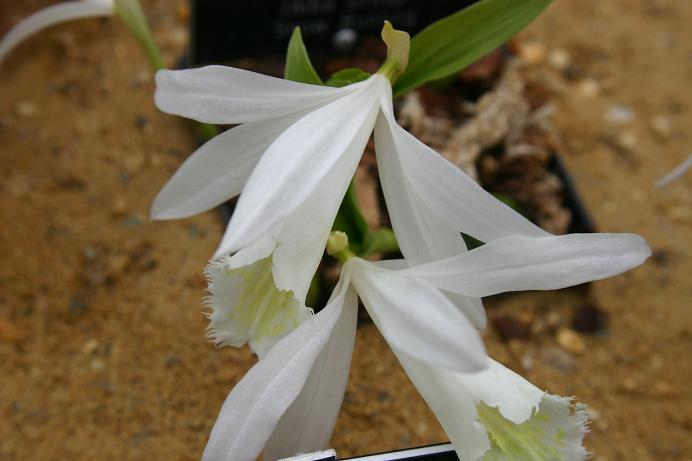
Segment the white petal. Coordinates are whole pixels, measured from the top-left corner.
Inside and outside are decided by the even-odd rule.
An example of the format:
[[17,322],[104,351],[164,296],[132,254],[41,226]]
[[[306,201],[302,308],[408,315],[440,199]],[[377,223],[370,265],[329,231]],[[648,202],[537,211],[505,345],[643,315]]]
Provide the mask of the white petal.
[[375,140],[377,152],[378,169],[388,211],[402,254],[413,264],[420,264],[452,256],[464,252],[466,248],[461,233],[436,215],[419,199],[408,178],[404,175],[390,127],[381,112],[375,126]]
[[210,296],[206,300],[206,304],[212,309],[208,315],[210,322],[208,335],[217,345],[239,347],[247,342],[255,353],[260,357],[278,340],[289,333],[312,314],[304,305],[304,298],[298,298],[291,290],[283,290],[276,286],[273,276],[273,267],[271,253],[275,245],[271,237],[259,240],[232,257],[227,257],[210,263],[205,271],[209,281]]
[[377,74],[359,85],[359,89],[305,116],[285,131],[267,150],[250,177],[240,198],[229,227],[229,245],[231,251],[241,248],[255,238],[273,228],[308,198],[326,175],[331,171],[342,157],[348,159],[341,174],[343,183],[347,184],[352,177],[360,157],[372,130],[379,108],[376,95],[384,91],[389,91],[388,81]]
[[88,1],[78,1],[64,2],[49,6],[29,16],[21,21],[0,40],[0,61],[18,44],[25,39],[41,30],[56,24],[72,20],[89,17],[106,16],[112,15],[114,11],[113,6],[113,2],[108,0],[92,0]]
[[301,300],[306,296],[310,283],[324,253],[324,248],[340,204],[349,183],[343,172],[352,167],[350,158],[343,156],[327,174],[311,195],[291,215],[287,216],[276,233],[277,248],[274,254],[274,269],[275,279],[278,287],[293,290]]
[[531,459],[581,461],[586,458],[586,451],[581,444],[586,430],[586,419],[582,405],[573,405],[569,399],[547,394],[501,364],[489,359],[489,367],[477,373],[469,374],[458,373],[424,363],[400,351],[395,351],[402,365],[416,387],[433,411],[453,443],[460,461],[497,460],[521,461]]
[[633,234],[597,234],[573,234],[540,238],[520,237],[509,237],[497,240],[468,252],[448,259],[400,270],[401,274],[422,279],[439,288],[469,296],[486,296],[507,291],[556,289],[613,276],[640,265],[652,252],[641,236]]
[[450,440],[454,445],[460,461],[477,461],[490,447],[489,438],[484,428],[476,420],[476,404],[472,396],[466,391],[460,378],[461,374],[445,368],[434,366],[395,349],[396,355],[411,381],[434,413]]
[[351,258],[344,266],[374,322],[385,338],[392,346],[422,360],[452,369],[464,371],[476,371],[485,367],[485,351],[478,333],[471,325],[464,314],[446,297],[438,290],[426,283],[410,277],[401,277],[398,272],[383,270],[359,258]]
[[[432,212],[425,203],[421,201],[409,180],[403,173],[390,125],[381,112],[375,127],[375,140],[377,151],[378,170],[390,218],[402,253],[411,264],[420,264],[446,258],[465,252],[466,247],[460,232],[449,224],[448,220],[442,219]],[[486,323],[486,316],[481,300],[451,293],[445,293],[466,315],[474,327],[484,330]],[[383,111],[387,111],[389,100],[384,100]]]
[[[281,290],[293,292],[296,299],[304,302],[313,276],[322,258],[326,241],[342,198],[348,186],[348,182],[343,174],[350,159],[345,157],[338,160],[335,167],[330,170],[307,200],[268,234],[276,245],[273,255],[273,276],[276,287]],[[227,253],[230,248],[228,244],[230,233],[228,228],[216,253],[217,257]],[[245,246],[233,259],[245,251]]]
[[350,91],[352,88],[338,89],[324,86],[304,84],[230,67],[214,65],[195,69],[177,70],[159,70],[156,75],[156,84],[155,103],[160,110],[207,123],[226,124],[236,124],[270,119],[317,107],[327,103]]
[[351,287],[347,292],[342,313],[327,344],[315,364],[299,396],[284,414],[264,449],[264,459],[271,461],[301,453],[315,452],[328,446],[341,405],[348,378],[356,331],[357,309],[357,295]]
[[330,301],[325,308],[313,317],[304,322],[290,334],[278,341],[232,390],[224,403],[203,454],[202,461],[254,461],[260,452],[282,416],[299,394],[309,375],[315,361],[325,346],[342,312],[348,281],[342,281],[335,290]]
[[478,184],[459,169],[405,130],[396,124],[391,113],[383,110],[392,135],[404,176],[410,185],[411,194],[416,196],[441,220],[445,221],[453,228],[485,242],[512,235],[522,235],[536,237],[551,235],[536,226],[506,205],[481,188]]
[[174,219],[190,216],[208,210],[239,194],[263,153],[276,137],[297,119],[295,115],[254,123],[250,123],[233,128],[215,137],[196,150],[183,164],[158,194],[152,206],[151,214],[154,219]]
[[464,314],[473,327],[481,331],[485,329],[487,325],[487,318],[485,309],[481,299],[477,297],[469,297],[456,293],[442,290],[443,294]]

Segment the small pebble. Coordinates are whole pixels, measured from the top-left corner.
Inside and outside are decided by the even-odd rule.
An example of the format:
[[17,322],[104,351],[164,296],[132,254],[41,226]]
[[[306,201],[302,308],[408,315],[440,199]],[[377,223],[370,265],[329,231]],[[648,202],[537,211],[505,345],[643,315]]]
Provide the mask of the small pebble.
[[120,217],[124,216],[127,212],[127,202],[125,198],[121,196],[118,196],[114,199],[111,211],[112,216],[116,217]]
[[587,78],[580,81],[577,85],[577,90],[580,95],[586,98],[594,98],[600,94],[600,87],[599,82],[592,78]]
[[590,405],[586,407],[586,412],[590,421],[595,422],[601,419],[601,413],[597,410],[591,406]]
[[93,338],[89,340],[85,342],[85,343],[82,347],[82,351],[85,355],[89,355],[92,354],[97,351],[99,347],[99,341]]
[[130,152],[123,157],[122,162],[125,169],[131,175],[136,173],[140,171],[143,167],[145,163],[145,157],[140,154]]
[[563,71],[568,68],[571,62],[571,57],[568,51],[560,48],[555,49],[551,50],[548,56],[548,64],[558,70]]
[[606,119],[611,122],[620,124],[624,124],[630,122],[634,119],[635,114],[633,109],[628,106],[620,104],[616,104],[608,107],[606,111]]
[[110,281],[117,281],[120,277],[126,270],[129,264],[130,260],[129,256],[124,254],[118,254],[109,256],[106,262],[107,270],[107,276]]
[[521,59],[530,64],[536,65],[544,62],[546,55],[546,49],[545,45],[539,42],[526,41],[519,44],[519,55]]
[[637,147],[638,143],[638,139],[636,134],[633,130],[629,130],[621,133],[617,136],[616,140],[618,145],[627,151],[635,151]]
[[140,70],[131,78],[131,86],[137,88],[142,86],[150,81],[152,75],[150,71],[146,70]]
[[36,116],[40,113],[40,109],[36,104],[29,101],[18,101],[15,105],[15,112],[18,117],[22,119],[28,119],[32,118]]
[[539,355],[542,362],[561,372],[569,372],[574,370],[575,364],[575,360],[573,356],[567,352],[556,347],[546,347],[541,350]]
[[658,381],[653,385],[654,394],[660,397],[666,397],[670,396],[674,394],[674,390],[671,384],[667,382],[663,381]]
[[571,329],[567,328],[560,328],[557,333],[557,342],[561,347],[569,352],[579,355],[585,352],[586,348],[586,344],[578,333]]
[[628,392],[632,392],[636,390],[638,386],[637,385],[636,381],[632,378],[627,377],[623,380],[621,384],[621,388],[626,391]]
[[107,369],[107,365],[105,361],[101,359],[96,358],[91,361],[91,367],[92,371],[103,371]]
[[672,134],[673,130],[672,123],[671,119],[665,116],[660,115],[652,117],[650,124],[651,129],[656,137],[660,140],[665,140],[669,138]]
[[524,354],[521,358],[520,363],[522,368],[527,371],[531,370],[534,366],[534,360],[532,355],[528,354]]

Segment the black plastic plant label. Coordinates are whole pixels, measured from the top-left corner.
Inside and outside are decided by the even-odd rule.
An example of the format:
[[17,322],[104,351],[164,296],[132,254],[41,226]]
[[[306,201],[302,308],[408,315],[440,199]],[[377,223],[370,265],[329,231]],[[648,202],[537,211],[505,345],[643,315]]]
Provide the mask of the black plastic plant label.
[[384,20],[390,20],[395,28],[405,30],[413,35],[431,23],[476,2],[476,0],[257,0],[247,1],[191,0],[191,36],[190,59],[191,64],[219,63],[242,58],[254,58],[279,57],[284,55],[289,38],[295,26],[300,26],[304,40],[311,55],[316,57],[348,55],[355,51],[365,37],[379,35]]
[[314,453],[302,454],[280,460],[278,461],[335,461],[339,459],[346,461],[460,461],[457,456],[451,443],[440,444],[376,454],[350,458],[338,458],[333,450],[327,450]]

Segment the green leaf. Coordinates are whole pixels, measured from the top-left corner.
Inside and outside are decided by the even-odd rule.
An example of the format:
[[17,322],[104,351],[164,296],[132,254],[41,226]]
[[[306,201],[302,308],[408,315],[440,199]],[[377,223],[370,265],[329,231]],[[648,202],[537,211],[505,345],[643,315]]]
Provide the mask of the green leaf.
[[295,27],[289,41],[285,65],[284,76],[285,79],[297,82],[319,85],[323,84],[321,79],[313,67],[304,44],[299,27]]
[[332,227],[332,231],[341,231],[347,234],[349,241],[349,247],[356,255],[361,255],[364,249],[369,233],[369,227],[359,208],[357,196],[353,180],[351,182],[338,211],[337,215]]
[[553,0],[483,0],[473,5],[434,23],[416,35],[411,41],[409,64],[394,86],[394,94],[398,96],[429,81],[438,79],[457,72],[498,47],[524,28],[550,4]]
[[367,236],[365,248],[363,252],[364,256],[374,253],[395,253],[400,251],[396,237],[392,229],[388,227],[382,227],[371,233]]
[[370,77],[370,74],[358,68],[348,68],[336,72],[328,79],[325,85],[338,88],[365,80]]

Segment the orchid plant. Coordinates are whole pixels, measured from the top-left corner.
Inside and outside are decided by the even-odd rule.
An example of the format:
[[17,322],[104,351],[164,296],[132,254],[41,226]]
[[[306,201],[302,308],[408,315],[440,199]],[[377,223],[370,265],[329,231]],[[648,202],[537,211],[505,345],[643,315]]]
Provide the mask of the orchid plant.
[[[582,441],[587,426],[583,406],[563,397],[547,394],[486,356],[479,333],[486,323],[480,297],[507,291],[555,289],[615,275],[641,264],[651,252],[642,238],[631,234],[594,234],[550,235],[492,196],[452,164],[396,124],[392,100],[402,78],[404,90],[427,80],[407,73],[408,66],[421,66],[408,35],[386,22],[381,34],[388,50],[386,61],[374,76],[353,68],[335,75],[324,86],[309,61],[298,31],[289,44],[286,76],[302,82],[279,79],[229,67],[211,66],[190,70],[158,72],[155,102],[161,110],[207,123],[240,124],[201,146],[180,168],[155,199],[151,214],[158,219],[178,218],[198,213],[240,194],[232,219],[207,271],[210,282],[210,337],[219,345],[241,346],[247,342],[260,360],[227,396],[202,458],[206,460],[254,460],[261,451],[271,460],[327,447],[345,389],[354,341],[358,297],[449,435],[461,460],[496,459],[586,459]],[[365,145],[373,131],[381,182],[396,239],[405,259],[369,263],[350,250],[346,233],[331,230],[350,199],[347,191]],[[327,305],[315,315],[306,304],[307,290],[327,244],[327,252],[343,264],[341,276]],[[468,252],[461,232],[486,243]],[[421,34],[435,35],[437,25]]]
[[[651,253],[644,239],[632,234],[549,234],[488,193],[462,171],[396,124],[392,98],[428,82],[453,74],[513,36],[549,5],[550,0],[484,0],[432,25],[413,38],[386,22],[381,32],[388,58],[373,76],[358,69],[343,70],[324,82],[313,68],[297,28],[288,45],[285,80],[230,67],[215,66],[157,73],[155,101],[160,110],[208,124],[239,125],[209,140],[193,153],[163,188],[151,206],[154,219],[174,219],[198,214],[240,194],[234,214],[206,271],[209,281],[209,336],[218,346],[250,346],[260,360],[230,392],[213,427],[203,460],[253,460],[263,451],[268,461],[327,447],[345,391],[355,336],[358,298],[449,436],[460,460],[583,460],[588,455],[581,442],[587,429],[584,406],[541,390],[487,356],[480,334],[486,323],[481,297],[508,291],[556,289],[616,275],[641,264]],[[83,0],[59,4],[25,20],[0,43],[0,58],[26,35],[55,22],[85,16],[118,13],[140,39],[155,69],[163,66],[136,0]],[[351,183],[362,153],[373,134],[381,183],[393,229],[369,230],[362,217]],[[341,276],[326,306],[316,313],[307,304],[308,291],[325,251],[341,263]],[[363,260],[369,252],[400,248],[403,259],[380,261]],[[464,233],[484,244],[470,251],[464,242]]]

